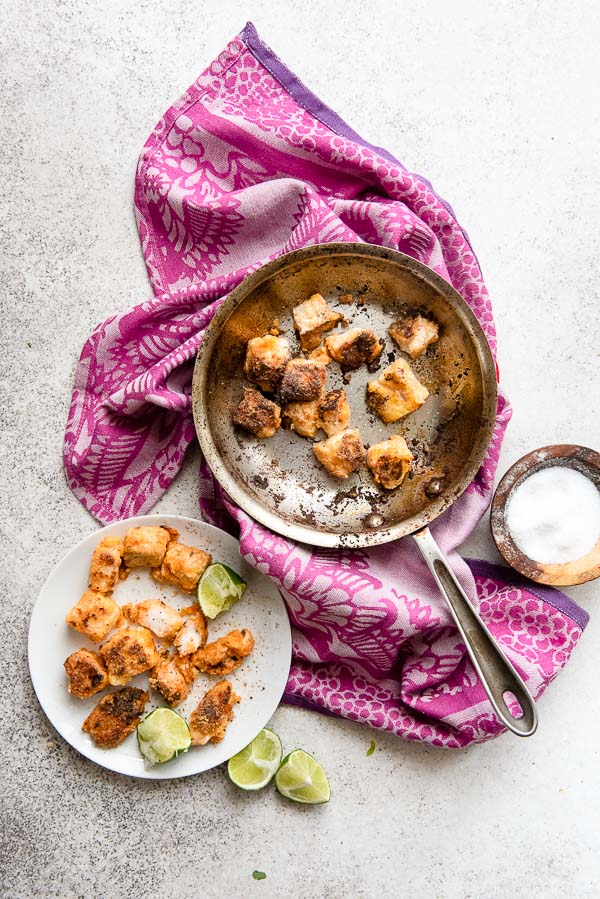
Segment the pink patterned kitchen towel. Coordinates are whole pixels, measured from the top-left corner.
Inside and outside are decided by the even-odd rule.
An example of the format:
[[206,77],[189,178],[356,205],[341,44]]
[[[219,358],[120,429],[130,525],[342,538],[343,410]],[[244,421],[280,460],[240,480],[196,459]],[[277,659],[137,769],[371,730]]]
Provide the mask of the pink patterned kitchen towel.
[[[363,241],[401,250],[433,268],[461,293],[477,316],[495,353],[495,333],[491,307],[476,257],[453,212],[423,177],[409,173],[391,154],[364,141],[314,95],[285,67],[248,24],[155,127],[140,156],[136,180],[135,205],[142,246],[155,297],[100,324],[85,345],[79,362],[64,446],[64,463],[70,487],[87,509],[103,523],[147,512],[170,485],[195,434],[191,410],[191,377],[195,354],[207,324],[222,300],[247,274],[276,256],[306,245],[336,241]],[[255,523],[224,497],[205,464],[201,464],[201,510],[209,521],[239,533],[243,557],[279,584],[294,628],[293,660],[285,700],[368,723],[410,739],[457,748],[494,737],[502,731],[485,696],[443,602],[410,538],[369,550],[319,550],[282,539]],[[433,525],[434,534],[488,625],[537,698],[565,665],[587,622],[587,615],[565,595],[518,579],[512,572],[481,562],[465,563],[455,551],[487,508],[510,406],[501,394],[493,440],[481,470],[462,498]]]

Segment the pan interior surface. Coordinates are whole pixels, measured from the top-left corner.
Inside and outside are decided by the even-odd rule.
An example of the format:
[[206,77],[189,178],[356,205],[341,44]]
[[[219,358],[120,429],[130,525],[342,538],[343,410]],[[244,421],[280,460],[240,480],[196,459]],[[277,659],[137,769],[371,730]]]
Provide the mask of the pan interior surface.
[[[404,255],[367,245],[328,245],[308,248],[276,260],[247,278],[230,296],[209,327],[197,358],[193,391],[194,416],[201,447],[211,468],[228,494],[255,519],[285,536],[322,546],[378,544],[410,533],[425,525],[448,507],[472,480],[489,444],[496,412],[496,382],[492,356],[484,336],[471,310],[445,281],[424,266]],[[245,382],[243,369],[247,340],[267,333],[276,321],[290,343],[293,355],[300,355],[300,345],[293,327],[292,308],[317,292],[354,327],[370,328],[385,341],[378,371],[402,355],[431,394],[421,408],[397,422],[385,425],[366,405],[366,384],[379,375],[364,367],[345,376],[335,361],[327,367],[327,389],[344,388],[352,413],[350,427],[358,428],[366,447],[396,434],[404,436],[414,456],[413,469],[400,488],[389,492],[376,485],[367,467],[343,481],[330,476],[314,458],[312,441],[282,427],[271,439],[259,440],[234,427],[231,421]],[[409,360],[391,339],[387,329],[400,315],[419,312],[435,319],[440,327],[440,338],[420,359]],[[340,302],[340,296],[353,294],[352,304]]]

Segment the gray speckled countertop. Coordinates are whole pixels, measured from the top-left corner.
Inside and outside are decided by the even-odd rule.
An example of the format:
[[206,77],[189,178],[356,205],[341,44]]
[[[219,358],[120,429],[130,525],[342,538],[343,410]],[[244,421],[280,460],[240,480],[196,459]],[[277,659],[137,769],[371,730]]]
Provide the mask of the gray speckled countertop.
[[[325,762],[335,793],[330,805],[314,809],[291,806],[271,792],[247,796],[231,786],[223,768],[182,782],[138,782],[105,772],[81,757],[58,737],[38,707],[27,672],[26,638],[30,609],[50,569],[67,549],[96,525],[67,489],[61,466],[61,444],[75,362],[83,341],[97,321],[150,295],[132,212],[133,175],[138,152],[157,118],[251,16],[262,35],[310,87],[366,137],[396,153],[408,167],[424,173],[453,205],[474,242],[495,304],[503,382],[515,408],[500,462],[501,472],[526,450],[557,441],[600,446],[598,251],[600,106],[598,102],[600,11],[594,4],[485,3],[306,2],[292,17],[281,3],[84,0],[75,2],[16,0],[0,9],[3,153],[0,210],[2,289],[0,442],[2,446],[1,682],[0,893],[2,897],[331,897],[593,897],[600,893],[600,737],[598,584],[569,591],[593,616],[571,664],[540,703],[540,732],[529,742],[510,737],[460,752],[430,749],[294,708],[280,708],[272,721],[288,747],[301,744]],[[196,515],[196,459],[192,455],[158,510]],[[467,554],[496,558],[485,521],[464,549]],[[364,755],[373,736],[378,746],[371,758]],[[266,871],[266,880],[253,881],[252,869]]]

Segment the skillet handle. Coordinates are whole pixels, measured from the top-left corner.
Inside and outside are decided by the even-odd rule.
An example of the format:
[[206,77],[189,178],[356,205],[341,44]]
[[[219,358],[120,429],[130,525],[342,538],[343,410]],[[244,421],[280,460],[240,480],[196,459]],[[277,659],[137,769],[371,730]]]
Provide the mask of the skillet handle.
[[[445,599],[477,673],[499,720],[514,734],[524,737],[533,735],[538,725],[536,705],[528,689],[511,663],[503,654],[481,619],[478,612],[470,601],[457,580],[428,528],[424,528],[412,535]],[[513,716],[504,698],[504,694],[509,691],[516,697],[523,713],[519,719]]]

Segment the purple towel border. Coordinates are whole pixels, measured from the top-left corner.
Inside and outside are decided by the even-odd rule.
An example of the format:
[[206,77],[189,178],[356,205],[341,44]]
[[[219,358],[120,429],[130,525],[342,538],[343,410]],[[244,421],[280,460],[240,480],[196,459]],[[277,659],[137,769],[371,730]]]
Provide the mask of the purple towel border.
[[[285,64],[259,36],[253,22],[248,22],[239,36],[254,56],[288,92],[298,104],[330,129],[341,136],[367,147],[407,172],[406,167],[394,156],[386,150],[367,141],[356,132],[333,110],[319,99]],[[427,185],[456,221],[457,216],[449,203],[437,194],[430,181],[422,175],[415,175]],[[470,240],[466,231],[459,225],[474,255]]]
[[471,570],[475,576],[489,577],[495,580],[526,590],[570,618],[584,631],[589,621],[589,614],[569,597],[558,589],[544,586],[532,581],[510,568],[479,559],[465,559]]
[[[489,577],[494,580],[526,590],[564,614],[576,623],[583,631],[589,621],[589,614],[564,593],[556,589],[543,586],[531,581],[508,567],[500,565],[479,559],[465,559],[474,576]],[[326,709],[322,708],[309,700],[290,693],[286,691],[281,698],[284,703],[323,713],[332,717],[338,717]]]

